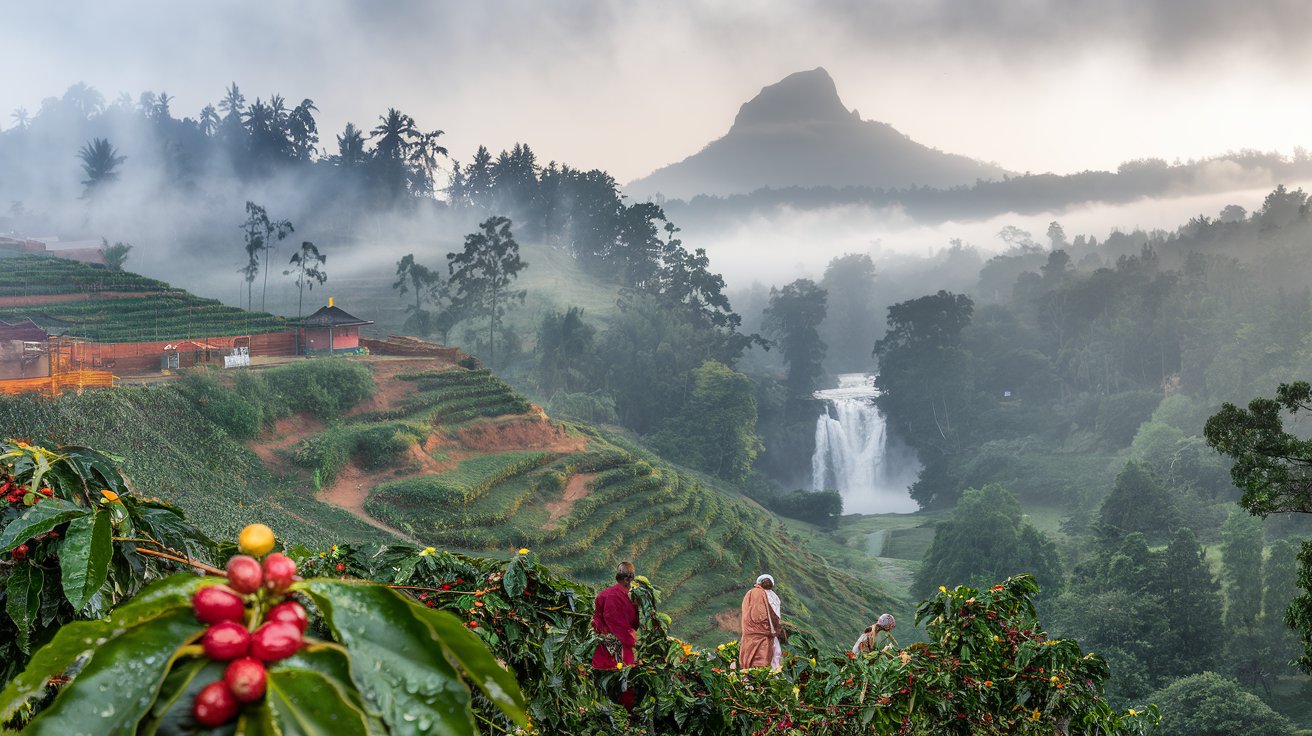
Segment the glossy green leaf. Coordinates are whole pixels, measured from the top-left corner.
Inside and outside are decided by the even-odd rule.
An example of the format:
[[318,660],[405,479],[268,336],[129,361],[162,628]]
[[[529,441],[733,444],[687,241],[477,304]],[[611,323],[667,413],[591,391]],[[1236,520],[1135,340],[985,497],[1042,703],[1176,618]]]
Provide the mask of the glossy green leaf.
[[512,598],[520,596],[527,587],[527,575],[523,561],[524,555],[516,555],[507,566],[502,582],[503,587],[508,596]]
[[142,622],[102,642],[97,642],[80,671],[60,692],[49,708],[42,711],[24,728],[24,733],[39,736],[128,736],[136,733],[138,723],[148,713],[179,649],[199,636],[204,628],[189,610],[175,610],[160,617]]
[[337,643],[321,642],[306,646],[289,658],[280,661],[270,667],[270,671],[307,670],[317,672],[332,681],[347,697],[351,704],[366,715],[366,733],[371,735],[386,736],[388,730],[377,713],[371,710],[353,683],[350,671],[350,661],[347,651]]
[[45,533],[70,520],[91,514],[89,510],[60,498],[49,498],[29,508],[24,515],[10,523],[0,533],[0,553],[7,552],[24,543],[37,535]]
[[91,621],[76,621],[62,626],[52,640],[35,653],[24,671],[8,683],[0,695],[0,723],[8,721],[26,703],[44,696],[46,682],[51,676],[64,673],[77,662],[87,660],[108,643],[162,617],[184,611],[199,631],[200,627],[190,612],[190,600],[196,589],[208,582],[203,578],[187,574],[178,574],[149,585],[130,601],[116,610],[107,618]]
[[355,705],[342,684],[317,671],[291,668],[269,671],[264,708],[269,712],[280,733],[286,736],[336,736],[340,734],[362,734],[368,731],[368,719],[364,711]]
[[29,562],[18,564],[10,576],[6,586],[6,611],[17,627],[17,640],[22,651],[28,652],[30,632],[40,608],[44,575],[41,569]]
[[100,487],[108,488],[121,496],[127,493],[122,477],[115,464],[123,459],[90,448],[79,446],[62,446],[60,450],[63,462],[72,467],[83,480],[93,498],[99,498],[98,491]]
[[89,599],[106,580],[113,552],[112,533],[109,514],[103,511],[77,518],[70,523],[60,548],[59,553],[64,593],[75,611],[81,611]]
[[[223,678],[227,663],[209,660],[203,657],[178,659],[174,664],[160,688],[159,693],[149,713],[138,729],[139,736],[179,736],[192,733],[196,725],[192,712],[195,696],[208,684]],[[234,732],[234,727],[209,731],[208,736]]]
[[428,733],[452,736],[472,736],[478,733],[470,709],[470,693],[440,647],[433,646],[432,630],[410,612],[411,604],[385,586],[362,582],[315,579],[296,584],[296,589],[308,594],[319,608],[334,636],[350,654],[350,676],[368,704],[380,713],[392,734],[401,735]]
[[427,625],[432,632],[432,641],[444,648],[450,657],[499,709],[518,724],[526,725],[525,709],[526,703],[514,675],[501,666],[483,641],[465,626],[462,621],[450,613],[410,604],[411,612]]

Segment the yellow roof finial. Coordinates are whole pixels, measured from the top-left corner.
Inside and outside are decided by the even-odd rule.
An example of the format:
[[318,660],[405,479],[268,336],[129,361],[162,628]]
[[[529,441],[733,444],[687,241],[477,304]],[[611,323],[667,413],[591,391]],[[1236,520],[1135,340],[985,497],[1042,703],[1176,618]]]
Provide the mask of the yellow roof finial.
[[328,300],[328,306],[333,308],[334,304],[334,297],[330,296]]

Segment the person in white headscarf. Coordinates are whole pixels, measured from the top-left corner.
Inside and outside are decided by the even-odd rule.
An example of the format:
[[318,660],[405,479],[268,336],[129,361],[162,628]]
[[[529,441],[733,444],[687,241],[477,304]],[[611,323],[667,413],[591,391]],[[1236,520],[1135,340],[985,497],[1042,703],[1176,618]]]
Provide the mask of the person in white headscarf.
[[757,584],[762,586],[766,591],[766,597],[776,619],[780,621],[779,635],[773,640],[773,651],[771,666],[777,669],[781,667],[782,650],[781,646],[782,630],[781,600],[774,588],[774,578],[768,574],[763,574],[757,578]]
[[781,621],[777,604],[770,601],[774,579],[768,575],[762,575],[744,597],[741,609],[741,634],[739,642],[739,669],[772,665],[779,660],[777,639],[781,634]]

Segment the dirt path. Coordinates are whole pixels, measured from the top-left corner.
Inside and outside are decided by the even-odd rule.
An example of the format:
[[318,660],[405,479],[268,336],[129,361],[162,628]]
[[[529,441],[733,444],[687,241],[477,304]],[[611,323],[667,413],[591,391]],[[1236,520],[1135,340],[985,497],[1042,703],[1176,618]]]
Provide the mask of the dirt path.
[[714,614],[714,620],[719,629],[726,632],[736,633],[741,633],[741,610],[731,609]]
[[579,500],[587,497],[591,492],[587,484],[598,474],[594,473],[579,473],[571,477],[560,500],[548,502],[544,505],[550,513],[546,528],[552,528],[560,518],[568,514]]
[[452,364],[433,358],[393,358],[385,361],[370,361],[368,366],[372,369],[377,389],[373,395],[348,411],[347,416],[393,409],[415,392],[416,383],[397,379],[398,374],[434,370],[453,369]]
[[419,546],[418,540],[375,519],[365,511],[364,505],[373,486],[373,476],[362,471],[353,463],[348,463],[339,473],[332,484],[322,489],[317,496],[318,500],[341,508],[369,525]]
[[472,450],[493,452],[530,450],[566,454],[580,453],[586,450],[587,440],[582,436],[572,436],[560,426],[543,419],[516,417],[508,419],[497,419],[472,423],[455,431],[455,440],[461,445]]
[[277,420],[273,428],[260,439],[246,443],[270,470],[276,473],[284,463],[278,456],[278,451],[293,447],[305,439],[324,430],[325,426],[323,422],[306,414],[300,414]]

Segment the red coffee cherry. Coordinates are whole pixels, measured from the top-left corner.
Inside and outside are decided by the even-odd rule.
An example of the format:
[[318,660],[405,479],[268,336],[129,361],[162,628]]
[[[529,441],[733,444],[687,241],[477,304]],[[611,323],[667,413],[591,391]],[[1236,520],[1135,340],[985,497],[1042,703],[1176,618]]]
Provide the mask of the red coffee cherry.
[[270,622],[262,625],[251,638],[250,655],[256,659],[266,662],[274,662],[290,656],[298,650],[303,642],[302,633],[294,624],[283,622]]
[[227,621],[239,623],[243,620],[245,612],[244,604],[240,596],[225,586],[219,585],[212,585],[200,589],[193,595],[192,604],[198,620],[207,624],[215,624]]
[[282,622],[294,624],[303,634],[308,624],[308,616],[303,606],[297,601],[290,600],[279,604],[271,609],[268,613],[265,620],[269,622]]
[[211,659],[219,661],[227,661],[246,656],[251,646],[252,636],[242,625],[232,622],[221,622],[210,627],[202,637],[202,646],[206,655]]
[[263,565],[264,587],[272,593],[281,593],[288,589],[294,581],[297,569],[293,560],[282,553],[272,553],[265,558]]
[[263,697],[266,689],[267,675],[264,665],[259,661],[250,657],[233,660],[226,669],[224,681],[239,702],[248,703],[256,701]]
[[215,727],[225,724],[236,716],[240,708],[240,704],[227,684],[223,680],[206,685],[197,695],[193,704],[193,715],[200,724],[207,727]]
[[227,575],[230,586],[239,593],[247,594],[256,592],[260,587],[263,581],[263,574],[259,562],[250,556],[238,555],[231,558],[227,565]]

